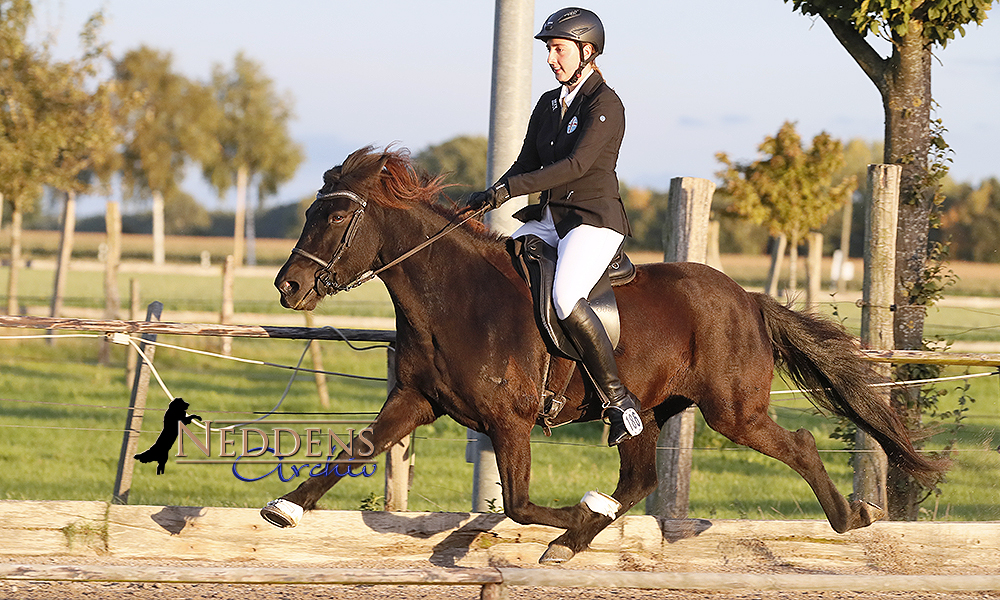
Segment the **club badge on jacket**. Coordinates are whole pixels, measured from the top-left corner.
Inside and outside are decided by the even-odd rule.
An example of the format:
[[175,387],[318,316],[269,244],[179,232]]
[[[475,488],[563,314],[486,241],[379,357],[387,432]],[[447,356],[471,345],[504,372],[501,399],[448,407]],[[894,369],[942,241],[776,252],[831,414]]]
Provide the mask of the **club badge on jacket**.
[[567,134],[571,134],[577,129],[578,125],[578,120],[576,116],[574,116],[569,123],[567,129]]

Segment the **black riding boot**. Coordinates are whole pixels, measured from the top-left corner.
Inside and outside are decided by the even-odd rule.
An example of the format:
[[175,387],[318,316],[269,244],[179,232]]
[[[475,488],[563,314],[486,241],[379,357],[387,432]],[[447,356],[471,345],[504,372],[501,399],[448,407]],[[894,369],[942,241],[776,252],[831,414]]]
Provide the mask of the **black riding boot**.
[[604,400],[604,415],[610,423],[610,429],[608,441],[609,446],[615,446],[629,438],[638,435],[642,430],[642,423],[638,413],[640,409],[640,402],[620,381],[614,355],[614,350],[609,338],[599,318],[584,298],[577,302],[570,314],[560,322],[567,335],[579,353],[586,368]]

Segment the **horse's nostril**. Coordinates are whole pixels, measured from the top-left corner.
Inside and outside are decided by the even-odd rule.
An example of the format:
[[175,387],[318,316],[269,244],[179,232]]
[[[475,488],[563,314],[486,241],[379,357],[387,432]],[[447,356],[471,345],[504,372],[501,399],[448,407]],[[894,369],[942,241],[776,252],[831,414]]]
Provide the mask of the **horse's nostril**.
[[279,291],[286,296],[292,295],[296,293],[298,289],[298,285],[296,282],[289,280],[284,280],[278,287]]

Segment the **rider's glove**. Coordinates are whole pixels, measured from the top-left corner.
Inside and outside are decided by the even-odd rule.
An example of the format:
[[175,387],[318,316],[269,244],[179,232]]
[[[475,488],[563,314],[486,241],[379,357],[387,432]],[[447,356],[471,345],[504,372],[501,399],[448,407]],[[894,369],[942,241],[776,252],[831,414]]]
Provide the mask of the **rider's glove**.
[[468,206],[473,209],[477,210],[487,205],[492,209],[496,209],[510,198],[509,190],[504,182],[499,182],[484,191],[476,192],[471,195],[468,201]]

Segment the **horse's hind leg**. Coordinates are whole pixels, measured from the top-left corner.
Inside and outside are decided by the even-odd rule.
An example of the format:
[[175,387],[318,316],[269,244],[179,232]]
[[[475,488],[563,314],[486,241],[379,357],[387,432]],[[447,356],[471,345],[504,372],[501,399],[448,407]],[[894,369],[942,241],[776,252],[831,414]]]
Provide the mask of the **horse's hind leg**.
[[[834,530],[840,533],[866,526],[882,517],[881,509],[861,501],[848,502],[838,490],[827,473],[819,455],[813,434],[803,428],[793,433],[775,423],[767,413],[768,399],[760,401],[749,400],[741,405],[739,414],[729,411],[721,416],[700,402],[700,406],[709,426],[739,444],[747,446],[785,463],[803,477],[813,490]],[[749,407],[756,407],[748,413]]]

